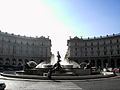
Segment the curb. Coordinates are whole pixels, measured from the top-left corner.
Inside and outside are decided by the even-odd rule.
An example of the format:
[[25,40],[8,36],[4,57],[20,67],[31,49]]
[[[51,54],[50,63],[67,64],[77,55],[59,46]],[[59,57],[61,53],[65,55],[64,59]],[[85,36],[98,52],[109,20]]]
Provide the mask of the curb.
[[[80,76],[52,76],[52,79],[55,80],[78,80],[91,79],[105,78],[113,77],[116,75],[113,74],[109,74],[111,75],[94,75]],[[50,79],[46,76],[30,75],[21,75],[7,74],[1,73],[1,76],[15,78],[28,79],[37,79],[44,80],[48,80]]]

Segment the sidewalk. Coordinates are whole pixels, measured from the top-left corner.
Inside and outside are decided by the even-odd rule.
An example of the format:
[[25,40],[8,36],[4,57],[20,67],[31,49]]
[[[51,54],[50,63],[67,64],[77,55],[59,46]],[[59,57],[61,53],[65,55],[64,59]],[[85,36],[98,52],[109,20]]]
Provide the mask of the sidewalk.
[[[78,80],[91,79],[105,78],[113,77],[116,76],[112,73],[104,72],[106,74],[92,75],[78,76],[52,76],[52,79],[55,80]],[[16,74],[15,76],[15,74],[11,74],[1,73],[1,76],[9,77],[16,78],[29,79],[36,79],[45,80],[49,80],[47,76],[31,75],[20,75]]]

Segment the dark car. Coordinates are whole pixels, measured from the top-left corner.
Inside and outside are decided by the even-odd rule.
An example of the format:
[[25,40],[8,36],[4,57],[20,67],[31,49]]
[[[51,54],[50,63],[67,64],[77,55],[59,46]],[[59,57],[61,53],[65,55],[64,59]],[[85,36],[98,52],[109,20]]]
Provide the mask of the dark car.
[[0,90],[4,90],[6,87],[5,83],[1,81],[0,82]]

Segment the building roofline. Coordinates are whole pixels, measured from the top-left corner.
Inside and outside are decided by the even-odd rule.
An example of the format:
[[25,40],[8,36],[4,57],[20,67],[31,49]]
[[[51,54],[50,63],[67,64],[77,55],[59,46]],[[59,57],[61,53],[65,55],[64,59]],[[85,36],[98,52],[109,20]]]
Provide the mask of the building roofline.
[[117,37],[120,37],[120,33],[116,34],[109,35],[97,37],[93,36],[95,37],[82,38],[82,35],[81,37],[81,38],[80,38],[76,36],[72,38],[70,37],[69,41],[70,40],[86,40],[84,41],[91,40],[99,40],[97,39],[101,40],[99,39],[105,39]]
[[24,34],[24,36],[17,34],[19,35],[17,35],[13,33],[11,33],[11,34],[7,32],[2,32],[0,29],[0,34],[4,35],[11,36],[18,38],[31,39],[49,39],[49,35],[47,38],[44,36],[39,36],[41,37],[35,36],[37,37],[30,37],[32,36],[28,37],[30,36],[25,36]]

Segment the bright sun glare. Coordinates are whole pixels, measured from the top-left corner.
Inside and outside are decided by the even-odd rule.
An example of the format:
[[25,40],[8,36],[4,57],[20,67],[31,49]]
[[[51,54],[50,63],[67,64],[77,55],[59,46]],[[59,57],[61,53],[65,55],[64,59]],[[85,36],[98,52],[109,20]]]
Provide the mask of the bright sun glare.
[[52,54],[53,52],[56,56],[57,51],[60,51],[61,57],[63,58],[66,52],[67,46],[67,38],[68,40],[70,35],[71,37],[73,34],[68,26],[65,26],[53,13],[53,12],[50,7],[48,7],[44,2],[43,4],[42,0],[0,0],[0,12],[1,10],[0,19],[0,27],[1,31],[11,33],[23,35],[36,37],[37,36],[46,36],[44,37],[50,36],[50,38],[52,41]]

